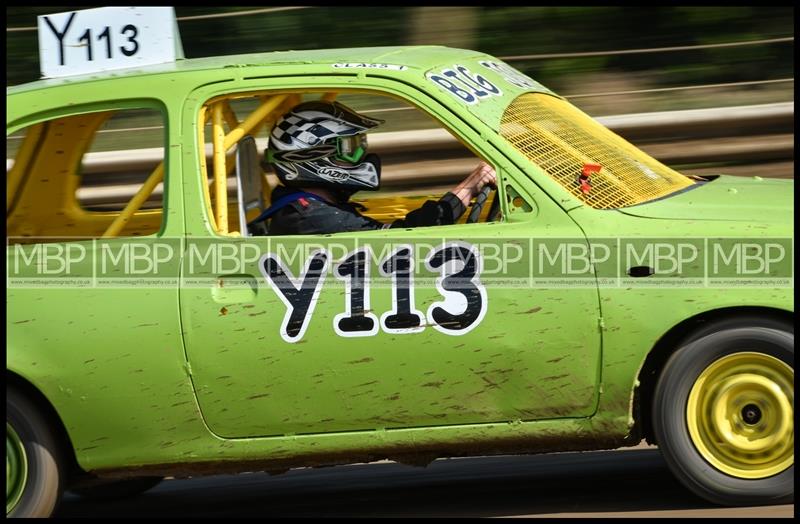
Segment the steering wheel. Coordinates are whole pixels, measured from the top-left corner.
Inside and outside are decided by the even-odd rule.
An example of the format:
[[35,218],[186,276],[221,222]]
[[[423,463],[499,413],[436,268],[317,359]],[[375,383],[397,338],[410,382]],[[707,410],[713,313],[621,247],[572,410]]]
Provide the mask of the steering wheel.
[[[486,201],[493,188],[487,185],[482,188],[480,192],[476,197],[475,201],[471,207],[466,223],[477,223]],[[490,221],[499,208],[499,198],[494,198],[487,220]]]

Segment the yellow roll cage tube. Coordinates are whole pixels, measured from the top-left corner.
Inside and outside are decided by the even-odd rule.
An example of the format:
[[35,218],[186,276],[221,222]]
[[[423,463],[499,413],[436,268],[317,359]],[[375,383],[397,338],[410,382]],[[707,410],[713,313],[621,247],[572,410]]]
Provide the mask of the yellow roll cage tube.
[[[208,215],[212,229],[221,235],[238,236],[238,232],[229,232],[227,192],[227,178],[235,166],[235,159],[227,155],[228,151],[246,135],[258,133],[263,127],[272,124],[279,116],[298,103],[300,99],[299,95],[280,94],[267,97],[262,96],[260,105],[240,123],[229,103],[231,97],[227,97],[211,100],[201,108],[198,121],[203,123],[198,129],[198,139],[200,146],[200,155],[201,177],[208,180],[208,174],[205,150],[205,126],[210,120],[212,125],[213,165],[213,203],[212,194],[207,183],[203,184]],[[118,236],[126,224],[141,208],[164,177],[164,162],[162,161],[153,171],[139,190],[103,233],[102,238],[110,238]],[[333,101],[338,93],[327,92],[320,98],[325,101]],[[226,123],[228,128],[227,135],[223,127]]]

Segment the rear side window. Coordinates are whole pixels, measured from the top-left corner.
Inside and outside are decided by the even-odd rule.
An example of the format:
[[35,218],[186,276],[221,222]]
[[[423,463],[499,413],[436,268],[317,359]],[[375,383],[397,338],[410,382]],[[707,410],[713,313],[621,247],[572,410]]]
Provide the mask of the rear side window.
[[165,175],[165,130],[163,114],[159,110],[143,108],[85,113],[61,117],[30,126],[7,136],[7,232],[10,244],[80,240],[96,238],[137,237],[157,234],[162,228],[164,212],[163,183]]

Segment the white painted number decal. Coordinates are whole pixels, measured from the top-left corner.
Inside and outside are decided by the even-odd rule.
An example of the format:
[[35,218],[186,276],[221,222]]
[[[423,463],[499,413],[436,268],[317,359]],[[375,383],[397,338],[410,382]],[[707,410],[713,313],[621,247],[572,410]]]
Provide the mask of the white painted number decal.
[[471,105],[491,96],[502,96],[502,91],[498,87],[481,75],[473,73],[466,67],[462,65],[456,65],[451,68],[447,68],[435,73],[428,73],[427,78],[431,81],[437,84],[464,102]]
[[344,261],[337,265],[335,270],[336,278],[346,281],[346,312],[338,315],[334,319],[334,329],[339,336],[350,337],[371,336],[378,333],[378,319],[370,310],[369,277],[369,249],[365,247],[347,255]]
[[417,333],[424,329],[424,317],[422,313],[416,310],[414,305],[413,268],[413,246],[405,245],[396,249],[387,257],[378,264],[382,276],[392,276],[392,301],[393,309],[381,315],[381,328],[388,333],[400,334]]
[[[345,311],[333,318],[333,329],[337,335],[344,337],[375,336],[380,330],[392,334],[410,334],[422,332],[428,325],[447,335],[463,335],[478,326],[485,316],[488,306],[487,293],[479,278],[482,268],[480,252],[467,242],[454,241],[445,243],[432,251],[425,261],[425,267],[431,272],[440,273],[435,285],[444,300],[433,303],[425,314],[415,308],[413,272],[413,245],[401,245],[377,263],[381,276],[392,277],[392,309],[377,317],[370,309],[369,273],[371,249],[364,248],[348,253],[334,269],[336,278],[345,282]],[[309,324],[322,288],[328,266],[329,254],[321,249],[311,255],[302,274],[296,279],[274,254],[263,255],[259,263],[261,273],[287,308],[280,329],[280,335],[286,342],[295,343],[301,340]]]
[[470,331],[480,323],[486,312],[487,300],[485,288],[481,285],[479,278],[482,268],[480,255],[474,247],[464,242],[453,242],[442,245],[426,262],[426,267],[431,271],[439,271],[440,276],[437,280],[437,288],[445,300],[431,305],[428,311],[429,322],[435,329],[446,334],[461,335]]
[[262,273],[283,302],[287,308],[280,330],[281,337],[288,342],[296,342],[300,340],[308,326],[324,281],[328,264],[328,255],[323,249],[314,253],[309,259],[302,275],[296,280],[274,255],[268,254],[262,257],[259,264]]

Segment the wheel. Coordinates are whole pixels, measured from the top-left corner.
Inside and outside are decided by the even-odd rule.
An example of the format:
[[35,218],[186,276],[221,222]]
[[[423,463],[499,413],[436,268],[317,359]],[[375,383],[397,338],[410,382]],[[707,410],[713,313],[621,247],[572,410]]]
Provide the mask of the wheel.
[[7,388],[7,517],[48,517],[53,513],[60,499],[64,484],[64,464],[58,443],[52,431],[36,405],[13,388]]
[[793,333],[765,327],[742,327],[725,329],[694,340],[674,353],[665,366],[657,384],[653,402],[653,427],[659,447],[670,469],[681,482],[698,495],[715,503],[729,506],[793,503]]
[[70,488],[68,491],[88,500],[110,500],[130,497],[144,492],[154,487],[162,481],[163,477],[140,477],[136,478],[106,480],[100,480],[90,485]]

